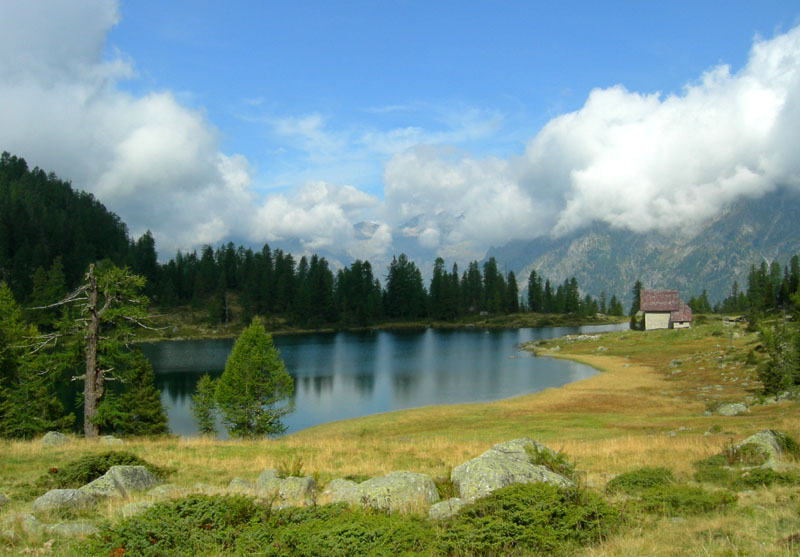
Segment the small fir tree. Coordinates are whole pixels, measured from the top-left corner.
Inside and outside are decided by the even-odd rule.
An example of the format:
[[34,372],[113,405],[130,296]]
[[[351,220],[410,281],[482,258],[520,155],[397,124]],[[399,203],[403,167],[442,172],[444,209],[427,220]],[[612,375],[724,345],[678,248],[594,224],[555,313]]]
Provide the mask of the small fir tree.
[[255,318],[237,339],[227,361],[223,372],[217,383],[215,398],[225,427],[231,437],[253,438],[283,433],[286,428],[281,422],[281,418],[292,411],[294,405],[291,399],[294,388],[293,381],[273,344],[272,337],[266,331],[260,319]]
[[196,385],[195,393],[192,397],[192,412],[199,431],[203,435],[216,435],[216,420],[218,412],[215,399],[216,381],[206,373],[200,379]]

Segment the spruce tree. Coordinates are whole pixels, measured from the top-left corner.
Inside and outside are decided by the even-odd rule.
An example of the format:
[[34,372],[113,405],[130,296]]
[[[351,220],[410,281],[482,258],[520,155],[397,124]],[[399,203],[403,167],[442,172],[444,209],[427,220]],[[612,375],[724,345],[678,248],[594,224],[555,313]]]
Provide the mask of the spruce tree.
[[199,431],[203,435],[216,435],[216,418],[218,412],[215,399],[216,383],[206,372],[200,379],[196,385],[195,389],[195,393],[192,397],[192,412]]
[[259,319],[255,318],[236,340],[221,377],[217,381],[215,398],[225,427],[231,437],[240,438],[254,438],[283,433],[286,428],[280,419],[293,410],[294,405],[291,399],[294,389],[293,379],[288,373],[272,340]]

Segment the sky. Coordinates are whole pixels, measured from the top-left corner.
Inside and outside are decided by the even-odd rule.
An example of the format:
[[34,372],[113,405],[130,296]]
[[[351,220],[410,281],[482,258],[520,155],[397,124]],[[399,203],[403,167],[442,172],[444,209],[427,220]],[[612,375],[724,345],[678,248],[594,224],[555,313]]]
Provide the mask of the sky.
[[184,251],[231,241],[259,247],[265,243],[300,253],[319,252],[341,262],[359,258],[383,263],[402,250],[418,258],[442,257],[461,263],[482,258],[488,248],[514,240],[572,233],[597,222],[634,231],[672,231],[702,223],[736,200],[757,198],[780,187],[800,192],[800,5],[795,1],[552,2],[536,1],[416,1],[408,0],[320,2],[229,1],[1,0],[0,19],[0,147],[94,195],[125,222],[134,238],[151,229],[162,261]]

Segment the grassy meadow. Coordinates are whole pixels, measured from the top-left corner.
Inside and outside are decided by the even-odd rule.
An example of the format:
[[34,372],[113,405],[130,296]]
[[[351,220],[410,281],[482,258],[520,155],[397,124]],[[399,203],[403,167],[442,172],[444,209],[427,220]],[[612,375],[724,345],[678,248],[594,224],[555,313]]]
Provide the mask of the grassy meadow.
[[[602,370],[596,376],[555,389],[494,402],[426,407],[324,424],[279,439],[258,441],[221,441],[205,438],[127,439],[122,449],[173,471],[167,482],[188,487],[198,482],[224,488],[234,476],[253,481],[265,467],[301,471],[323,484],[334,478],[364,479],[396,470],[422,472],[437,478],[448,477],[451,468],[486,451],[493,444],[520,437],[530,437],[566,454],[575,464],[587,489],[602,493],[607,482],[616,475],[645,466],[669,468],[679,480],[691,480],[693,462],[718,453],[726,446],[766,427],[800,438],[800,404],[790,401],[753,405],[745,416],[706,416],[703,411],[720,402],[739,402],[760,388],[750,350],[759,358],[758,337],[738,325],[714,320],[683,330],[611,333],[538,341],[528,348],[543,357],[569,358]],[[629,516],[628,526],[599,544],[580,550],[586,555],[797,555],[800,529],[800,485],[789,485],[740,491],[738,504],[731,509],[687,518],[646,513],[629,506],[623,496],[611,496]],[[0,441],[0,491],[12,500],[0,512],[0,520],[14,511],[24,511],[35,494],[31,484],[48,469],[85,455],[110,450],[96,442],[75,438],[68,445],[44,449],[37,442]],[[27,537],[0,548],[9,553],[39,551],[71,554],[73,542],[45,538]],[[119,503],[108,503],[85,518],[98,522],[112,516]]]

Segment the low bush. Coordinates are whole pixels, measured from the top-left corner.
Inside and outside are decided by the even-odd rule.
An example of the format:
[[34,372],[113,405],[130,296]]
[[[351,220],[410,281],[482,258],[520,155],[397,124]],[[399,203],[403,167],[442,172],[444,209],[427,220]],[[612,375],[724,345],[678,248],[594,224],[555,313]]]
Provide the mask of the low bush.
[[785,454],[795,459],[800,458],[800,445],[794,438],[787,434],[771,430],[775,436],[779,446],[783,452]]
[[800,477],[796,474],[788,472],[778,472],[770,469],[760,468],[756,468],[743,473],[731,482],[733,487],[739,490],[754,489],[760,487],[766,487],[774,484],[781,485],[796,485],[800,484]]
[[493,555],[509,552],[518,553],[569,553],[571,548],[596,542],[616,529],[621,521],[617,510],[598,495],[578,488],[562,489],[550,484],[537,483],[503,488],[465,508],[457,515],[444,523],[439,542],[440,554]]
[[84,544],[85,554],[126,555],[241,554],[276,555],[323,555],[327,556],[416,554],[421,555],[493,555],[504,552],[568,553],[572,548],[596,541],[614,530],[620,520],[618,512],[599,496],[576,489],[564,490],[548,484],[510,486],[464,508],[461,513],[441,523],[420,516],[367,510],[339,504],[297,509],[272,510],[256,505],[251,499],[241,496],[193,496],[179,500],[158,503],[141,514],[104,527],[102,531]]
[[724,510],[736,504],[737,496],[733,493],[726,491],[710,491],[700,487],[676,484],[651,488],[644,491],[640,494],[639,504],[645,512],[667,515],[692,515]]
[[71,461],[60,467],[53,467],[45,474],[39,477],[35,483],[37,490],[76,488],[80,487],[104,475],[110,467],[117,465],[140,465],[145,467],[156,476],[163,479],[171,472],[169,469],[156,466],[131,453],[120,451],[111,451],[87,456]]
[[618,475],[607,484],[606,489],[608,493],[616,493],[620,492],[631,495],[636,494],[646,489],[660,486],[669,485],[675,482],[674,476],[670,470],[665,468],[657,468],[645,467]]

